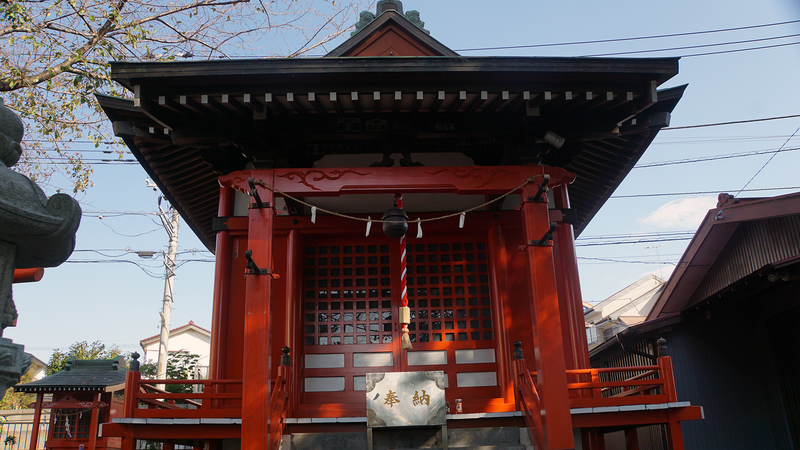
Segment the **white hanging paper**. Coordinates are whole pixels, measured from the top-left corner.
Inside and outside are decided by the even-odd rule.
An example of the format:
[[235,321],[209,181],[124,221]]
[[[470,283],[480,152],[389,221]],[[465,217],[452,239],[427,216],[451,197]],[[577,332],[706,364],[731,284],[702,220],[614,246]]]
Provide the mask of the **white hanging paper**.
[[421,222],[418,218],[417,222],[418,226],[417,239],[419,239],[423,237],[423,234]]
[[317,210],[316,206],[312,206],[311,209],[311,222],[314,223],[315,223],[316,219],[316,210]]
[[464,227],[466,213],[464,212],[460,213],[459,226],[460,229]]
[[371,217],[368,216],[368,221],[366,226],[366,230],[365,237],[368,237],[371,229],[372,221],[371,222]]

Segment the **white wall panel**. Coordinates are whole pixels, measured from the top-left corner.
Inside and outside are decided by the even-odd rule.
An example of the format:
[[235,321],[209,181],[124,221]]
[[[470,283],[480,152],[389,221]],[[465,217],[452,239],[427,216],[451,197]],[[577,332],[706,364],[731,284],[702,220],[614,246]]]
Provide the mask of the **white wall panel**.
[[320,368],[345,368],[344,359],[344,354],[305,354],[305,368],[313,369]]
[[455,355],[456,363],[459,364],[495,363],[495,353],[494,349],[465,349],[463,350],[456,350]]
[[353,358],[353,367],[386,367],[393,366],[393,354],[390,352],[384,352],[380,353],[354,353]]
[[447,354],[445,350],[439,351],[408,351],[408,365],[442,365],[447,364]]
[[345,377],[308,377],[304,379],[305,385],[305,392],[337,392],[344,391]]
[[497,386],[497,377],[496,372],[471,372],[467,373],[457,373],[457,387],[470,387],[493,386]]

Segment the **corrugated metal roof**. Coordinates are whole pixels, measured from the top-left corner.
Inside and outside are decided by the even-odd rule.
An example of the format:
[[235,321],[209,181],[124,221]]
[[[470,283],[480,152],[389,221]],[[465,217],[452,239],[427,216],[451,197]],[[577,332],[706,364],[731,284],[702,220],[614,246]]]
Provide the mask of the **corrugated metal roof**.
[[104,391],[109,387],[124,384],[127,371],[124,358],[114,359],[92,360],[78,360],[74,359],[68,362],[65,370],[30,383],[14,385],[15,392],[46,392],[69,391]]

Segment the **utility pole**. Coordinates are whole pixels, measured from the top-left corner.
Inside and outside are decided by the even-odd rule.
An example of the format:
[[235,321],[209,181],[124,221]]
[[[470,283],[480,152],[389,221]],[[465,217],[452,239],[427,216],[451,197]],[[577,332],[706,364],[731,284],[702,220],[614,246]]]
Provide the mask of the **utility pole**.
[[[160,313],[161,319],[161,329],[159,347],[159,353],[157,365],[157,379],[166,379],[167,373],[168,348],[171,310],[173,299],[173,285],[175,273],[177,248],[178,244],[179,222],[179,216],[177,210],[171,206],[171,220],[167,220],[168,213],[161,208],[161,197],[159,197],[159,202],[160,218],[165,229],[169,237],[169,245],[168,252],[164,255],[165,275],[166,273],[162,312]],[[163,385],[158,387],[163,390]]]

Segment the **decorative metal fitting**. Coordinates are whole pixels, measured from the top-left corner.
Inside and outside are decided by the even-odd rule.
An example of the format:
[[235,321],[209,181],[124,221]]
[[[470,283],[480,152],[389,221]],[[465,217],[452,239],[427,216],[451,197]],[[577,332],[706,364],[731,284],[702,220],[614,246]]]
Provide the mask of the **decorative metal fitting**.
[[270,208],[270,202],[262,202],[262,201],[255,185],[255,179],[252,177],[248,178],[248,182],[250,189],[249,195],[254,198],[255,204],[250,204],[249,208],[252,209]]
[[548,185],[550,181],[550,174],[544,174],[542,183],[539,186],[538,190],[536,194],[533,198],[528,198],[528,201],[537,202],[548,202],[545,194],[549,191]]
[[247,261],[246,268],[246,274],[257,275],[268,275],[274,279],[279,279],[280,275],[273,273],[271,269],[259,268],[252,258],[252,250],[246,250],[245,257]]
[[520,360],[524,359],[523,352],[521,348],[522,343],[518,340],[513,343],[514,348],[513,353],[513,360]]

